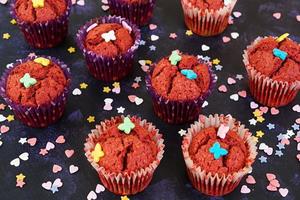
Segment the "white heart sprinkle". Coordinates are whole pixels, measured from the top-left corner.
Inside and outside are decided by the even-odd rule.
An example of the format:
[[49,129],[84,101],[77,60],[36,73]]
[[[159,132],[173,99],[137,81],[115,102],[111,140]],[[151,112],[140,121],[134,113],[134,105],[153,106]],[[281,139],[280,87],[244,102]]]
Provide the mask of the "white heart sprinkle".
[[76,173],[79,169],[79,167],[74,165],[70,165],[69,167],[69,171],[71,175],[72,174]]
[[232,94],[230,97],[231,100],[238,101],[239,99],[239,95],[237,94]]
[[204,44],[201,46],[202,50],[202,51],[206,51],[210,50],[210,47]]
[[157,41],[159,38],[159,36],[155,35],[151,35],[151,41]]
[[235,32],[233,32],[232,31],[231,36],[233,39],[237,39],[239,37],[239,33]]
[[80,89],[76,88],[75,88],[72,93],[74,96],[78,96],[82,94],[82,91]]

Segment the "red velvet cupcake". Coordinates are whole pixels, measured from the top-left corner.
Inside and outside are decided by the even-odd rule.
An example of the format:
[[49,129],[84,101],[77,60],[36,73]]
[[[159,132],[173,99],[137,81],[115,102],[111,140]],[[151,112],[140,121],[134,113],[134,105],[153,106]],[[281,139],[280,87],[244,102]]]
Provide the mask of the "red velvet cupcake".
[[153,66],[152,70],[148,75],[146,79],[146,84],[153,101],[154,112],[162,119],[168,123],[173,123],[177,124],[192,121],[196,119],[200,113],[202,105],[206,97],[210,94],[213,84],[216,80],[215,75],[211,73],[211,69],[210,65],[194,56],[183,54],[178,51],[173,51],[169,57],[166,57]]
[[235,5],[238,0],[181,0],[182,7],[183,9],[186,26],[195,33],[201,36],[212,36],[217,35],[223,32],[227,28],[228,24],[229,18]]
[[200,117],[199,121],[194,123],[188,130],[187,134],[184,138],[182,144],[182,149],[184,158],[187,168],[189,178],[193,186],[198,190],[206,195],[219,196],[225,195],[233,191],[238,185],[243,176],[252,170],[251,166],[254,162],[257,154],[256,149],[256,142],[252,139],[251,134],[244,126],[230,116],[218,115],[210,116],[208,117]]
[[245,50],[243,56],[246,69],[248,73],[250,90],[255,100],[264,105],[272,107],[277,107],[286,105],[292,101],[296,96],[300,87],[300,45],[290,39],[287,38],[287,33],[281,37],[277,38],[272,37],[258,38]]
[[18,25],[20,29],[23,33],[29,45],[33,47],[42,49],[49,48],[56,46],[62,42],[66,36],[68,32],[68,27],[69,17],[71,6],[71,0],[42,0],[38,1],[26,0],[15,0],[11,8],[11,12],[13,16],[17,21]]
[[17,118],[21,120],[25,124],[32,127],[45,127],[57,121],[63,114],[67,99],[67,94],[70,84],[70,75],[69,70],[65,64],[59,61],[54,58],[42,56],[43,57],[34,57],[19,61],[13,65],[13,67],[7,70],[2,77],[1,82],[1,95],[4,99],[12,108]]
[[144,25],[148,24],[151,18],[152,18],[154,7],[156,0],[108,0],[109,10],[112,15],[122,16],[123,17],[127,19],[133,23],[139,25]]
[[89,22],[80,29],[77,35],[77,42],[84,55],[85,56],[88,68],[91,74],[97,79],[105,81],[114,81],[122,79],[132,71],[134,54],[138,47],[140,39],[140,33],[138,29],[124,19],[119,17],[110,17],[105,17],[94,19]]
[[101,181],[106,188],[112,192],[119,195],[131,195],[143,191],[148,186],[152,179],[153,173],[158,166],[163,156],[164,150],[164,146],[162,136],[156,128],[145,120],[135,117],[127,117],[120,116],[106,120],[96,127],[88,137],[85,144],[85,154],[88,160],[97,171]]

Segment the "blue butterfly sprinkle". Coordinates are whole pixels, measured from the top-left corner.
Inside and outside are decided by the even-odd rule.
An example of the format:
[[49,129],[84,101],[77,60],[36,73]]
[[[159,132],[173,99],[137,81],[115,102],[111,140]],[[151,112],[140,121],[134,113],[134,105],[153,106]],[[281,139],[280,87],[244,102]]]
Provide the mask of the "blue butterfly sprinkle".
[[181,69],[181,74],[183,74],[187,78],[191,80],[197,79],[197,75],[193,70],[183,69],[182,71]]
[[273,50],[273,55],[279,58],[284,61],[287,57],[288,53],[279,49],[275,48]]
[[211,148],[209,150],[210,153],[214,154],[214,157],[216,160],[223,156],[227,155],[228,153],[228,151],[226,149],[222,148],[219,142],[215,142]]

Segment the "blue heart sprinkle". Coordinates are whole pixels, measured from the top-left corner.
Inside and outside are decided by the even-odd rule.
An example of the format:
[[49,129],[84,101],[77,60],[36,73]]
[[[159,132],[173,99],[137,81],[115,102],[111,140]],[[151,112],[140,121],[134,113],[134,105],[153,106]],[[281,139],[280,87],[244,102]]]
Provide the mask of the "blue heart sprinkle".
[[279,58],[284,61],[286,58],[288,54],[288,53],[279,49],[275,48],[273,50],[273,55]]
[[214,154],[214,158],[217,160],[218,159],[222,156],[224,156],[228,154],[228,151],[226,149],[222,148],[219,142],[215,142],[211,148],[209,150],[210,153]]
[[181,70],[181,74],[183,74],[187,78],[191,80],[197,79],[197,75],[193,70],[183,69],[185,70]]

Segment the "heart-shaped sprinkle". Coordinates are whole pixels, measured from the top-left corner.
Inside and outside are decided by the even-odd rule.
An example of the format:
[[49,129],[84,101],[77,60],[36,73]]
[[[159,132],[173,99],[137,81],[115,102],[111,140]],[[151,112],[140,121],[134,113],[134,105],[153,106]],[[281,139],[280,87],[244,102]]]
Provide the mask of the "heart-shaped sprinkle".
[[187,69],[183,69],[182,71],[181,69],[181,74],[184,75],[187,79],[192,80],[193,80],[197,79],[197,75],[193,70]]
[[238,101],[239,99],[239,95],[237,94],[232,94],[230,97],[231,100]]
[[65,151],[65,155],[69,158],[73,156],[74,152],[74,150],[72,149],[68,150],[70,149],[66,150]]
[[222,41],[223,39],[223,43],[227,43],[230,42],[231,39],[229,37],[225,36],[223,36]]
[[0,128],[0,133],[2,134],[7,133],[10,129],[8,126],[4,125],[3,124]]
[[204,44],[201,46],[202,51],[206,51],[210,50],[210,47]]
[[133,123],[129,117],[125,117],[123,121],[123,123],[121,123],[118,127],[119,130],[125,132],[126,134],[130,134],[131,130],[135,128],[135,124]]
[[46,147],[47,152],[48,151],[54,149],[55,147],[55,145],[51,142],[47,142]]
[[29,153],[25,152],[23,153],[18,157],[22,160],[25,161],[27,161],[29,158]]
[[221,93],[222,92],[226,93],[227,91],[227,87],[224,85],[220,85],[218,89]]
[[61,135],[56,139],[56,143],[61,144],[65,143],[65,139],[63,135]]
[[174,50],[173,52],[172,50],[172,53],[169,58],[169,60],[171,63],[171,64],[176,66],[177,65],[180,60],[181,62],[182,57],[180,55],[178,50]]
[[61,171],[62,169],[62,167],[56,164],[54,164],[52,168],[52,171],[53,173],[57,173]]
[[115,41],[116,39],[116,38],[114,30],[112,30],[106,33],[104,33],[100,36],[105,40],[105,42]]
[[82,94],[82,92],[79,88],[75,88],[72,92],[72,93],[74,96],[78,96]]
[[276,19],[280,19],[281,17],[281,13],[277,12],[275,13],[273,13],[273,17]]
[[231,36],[233,39],[237,39],[239,37],[239,33],[235,32],[233,32],[232,31]]
[[296,105],[292,107],[292,110],[296,112],[300,113],[300,105],[298,104],[296,104]]
[[97,195],[94,191],[90,191],[87,196],[87,200],[96,200],[97,199]]
[[250,104],[250,108],[253,109],[259,108],[257,107],[260,106],[256,103],[252,101]]
[[70,165],[69,167],[69,171],[71,175],[72,174],[76,173],[79,169],[79,167],[74,165]]
[[10,162],[10,165],[17,167],[20,165],[20,159],[18,158],[14,159]]
[[266,176],[269,182],[270,181],[276,179],[276,175],[275,175],[271,173],[267,173]]
[[151,35],[151,39],[150,37],[151,41],[157,41],[159,38],[159,36],[155,35]]
[[248,175],[247,179],[246,180],[247,183],[250,184],[255,184],[256,182],[256,181],[252,175]]
[[247,94],[248,93],[244,90],[241,91],[240,92],[239,90],[238,95],[244,98],[246,98]]
[[296,18],[297,21],[300,22],[300,15],[297,15]]
[[27,143],[31,146],[35,146],[36,142],[37,142],[37,138],[29,138],[27,141]]
[[105,191],[105,187],[103,185],[99,184],[97,184],[95,191],[95,192],[99,194],[100,193]]
[[142,98],[136,97],[135,100],[136,105],[141,105],[142,104],[144,100]]
[[276,115],[279,114],[279,110],[273,107],[271,109],[271,113],[272,115]]
[[282,197],[286,197],[289,191],[287,188],[280,188],[279,190],[279,194],[280,193]]
[[238,17],[242,16],[242,13],[237,11],[235,11],[234,13],[233,11],[233,16],[236,18],[240,18]]
[[239,191],[243,194],[247,194],[251,192],[251,191],[248,187],[247,185],[243,185],[241,188],[241,191]]
[[227,83],[230,85],[236,84],[236,80],[230,77],[227,79]]
[[259,108],[261,112],[262,111],[265,115],[267,113],[269,108],[265,106]]
[[99,163],[100,158],[101,158],[105,155],[103,150],[102,149],[101,145],[99,144],[101,143],[97,143],[94,149],[91,153],[91,155],[93,159],[93,161],[97,163],[98,161]]
[[25,88],[28,88],[36,84],[37,82],[37,80],[31,77],[29,73],[25,73],[23,77],[20,79],[20,83],[22,83]]
[[157,27],[158,26],[154,24],[150,24],[149,27],[150,30],[155,30]]

